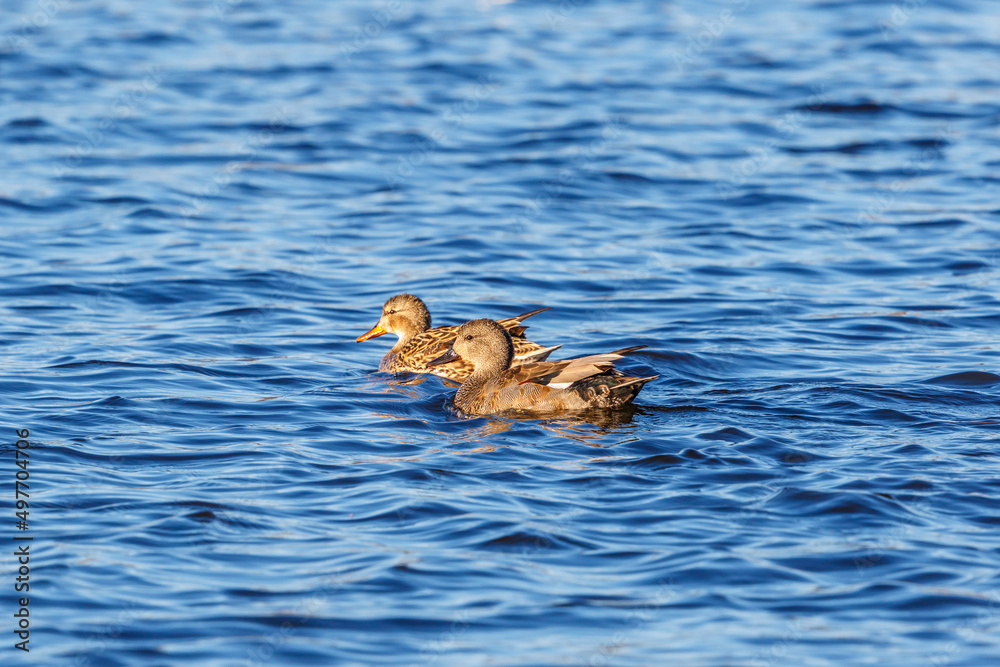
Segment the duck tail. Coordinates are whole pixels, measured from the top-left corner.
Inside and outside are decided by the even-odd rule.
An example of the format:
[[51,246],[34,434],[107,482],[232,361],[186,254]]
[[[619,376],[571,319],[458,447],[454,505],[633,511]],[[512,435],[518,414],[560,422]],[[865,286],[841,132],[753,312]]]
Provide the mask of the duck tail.
[[510,319],[518,322],[518,323],[533,316],[538,314],[553,309],[550,307],[546,307],[537,309],[508,319]]
[[609,404],[614,407],[625,405],[632,402],[645,384],[658,378],[658,375],[644,377],[630,377],[626,376],[622,378],[623,382],[617,384],[610,388],[610,396]]
[[638,350],[643,349],[649,347],[646,345],[640,345],[624,348],[610,352],[609,354],[613,354],[621,356],[634,352]]

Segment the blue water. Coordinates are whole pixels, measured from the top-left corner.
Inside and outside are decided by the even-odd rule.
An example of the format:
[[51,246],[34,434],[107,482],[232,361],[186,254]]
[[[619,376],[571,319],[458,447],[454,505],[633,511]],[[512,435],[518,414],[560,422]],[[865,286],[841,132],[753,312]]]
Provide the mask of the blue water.
[[[4,497],[0,663],[51,666],[412,665],[979,666],[1000,664],[1000,357],[1000,133],[1000,15],[992,1],[663,2],[450,0],[142,3],[3,0],[0,7],[0,210],[2,220],[0,474]],[[403,290],[422,296],[439,325],[553,307],[530,321],[532,337],[571,356],[645,344],[622,368],[659,376],[629,409],[586,421],[464,418],[449,405],[454,390],[435,378],[387,376],[375,370],[390,341],[353,342],[374,324],[384,299]],[[14,522],[15,428],[31,430],[31,653],[14,650]]]

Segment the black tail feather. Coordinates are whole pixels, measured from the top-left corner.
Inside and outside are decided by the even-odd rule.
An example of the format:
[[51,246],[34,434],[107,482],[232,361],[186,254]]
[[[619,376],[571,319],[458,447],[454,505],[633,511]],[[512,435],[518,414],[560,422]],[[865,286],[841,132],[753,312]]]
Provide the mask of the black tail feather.
[[632,402],[639,393],[645,384],[657,378],[659,376],[623,378],[627,380],[610,388],[610,395],[609,406],[618,407]]
[[527,319],[535,315],[552,309],[552,307],[546,307],[528,312],[517,316],[510,319],[514,319],[520,321]]
[[625,355],[638,350],[643,349],[649,347],[646,345],[640,345],[624,348],[611,352],[611,354]]

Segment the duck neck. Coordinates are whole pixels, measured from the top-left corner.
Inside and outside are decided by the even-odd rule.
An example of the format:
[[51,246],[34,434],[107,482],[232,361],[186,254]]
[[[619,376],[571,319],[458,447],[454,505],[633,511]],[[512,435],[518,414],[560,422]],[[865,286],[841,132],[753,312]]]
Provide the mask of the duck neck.
[[463,383],[457,392],[455,398],[455,403],[460,407],[467,407],[491,378],[482,373],[473,372]]
[[460,406],[467,405],[482,389],[488,383],[509,368],[513,357],[513,350],[511,345],[505,355],[491,358],[482,363],[476,363],[473,371],[463,383],[456,395],[456,403]]
[[408,335],[404,335],[401,331],[397,334],[398,338],[397,341],[391,349],[389,353],[392,354],[396,354],[400,352],[412,338],[414,336],[412,334]]
[[394,331],[398,337],[397,342],[390,351],[392,353],[398,353],[418,334],[426,330],[428,326],[421,327],[421,324],[410,320],[404,320],[399,328]]

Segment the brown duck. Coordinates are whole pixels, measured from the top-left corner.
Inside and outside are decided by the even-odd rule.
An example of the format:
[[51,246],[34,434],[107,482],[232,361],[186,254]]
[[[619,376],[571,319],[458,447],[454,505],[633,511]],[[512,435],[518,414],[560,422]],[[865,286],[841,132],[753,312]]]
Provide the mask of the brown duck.
[[479,319],[464,324],[459,329],[452,345],[444,354],[430,362],[431,366],[450,363],[459,358],[474,366],[474,370],[461,386],[455,397],[455,405],[464,412],[476,414],[492,414],[513,410],[536,413],[554,413],[585,410],[589,408],[614,408],[630,403],[645,384],[659,376],[641,377],[627,376],[612,365],[627,353],[646,347],[639,346],[562,361],[529,363],[513,367],[514,347],[511,337],[504,327],[490,319]]
[[[403,372],[432,373],[458,382],[462,381],[471,374],[473,367],[471,363],[457,359],[444,365],[430,367],[427,362],[439,357],[448,349],[455,337],[459,326],[446,326],[431,328],[431,315],[422,300],[410,294],[401,294],[391,298],[384,304],[379,322],[369,331],[356,339],[360,342],[392,332],[398,336],[397,342],[381,361],[378,370],[390,372]],[[530,361],[541,361],[561,346],[545,347],[529,340],[524,336],[525,326],[521,325],[521,321],[551,308],[543,308],[499,321],[513,339],[514,354],[518,364]]]

